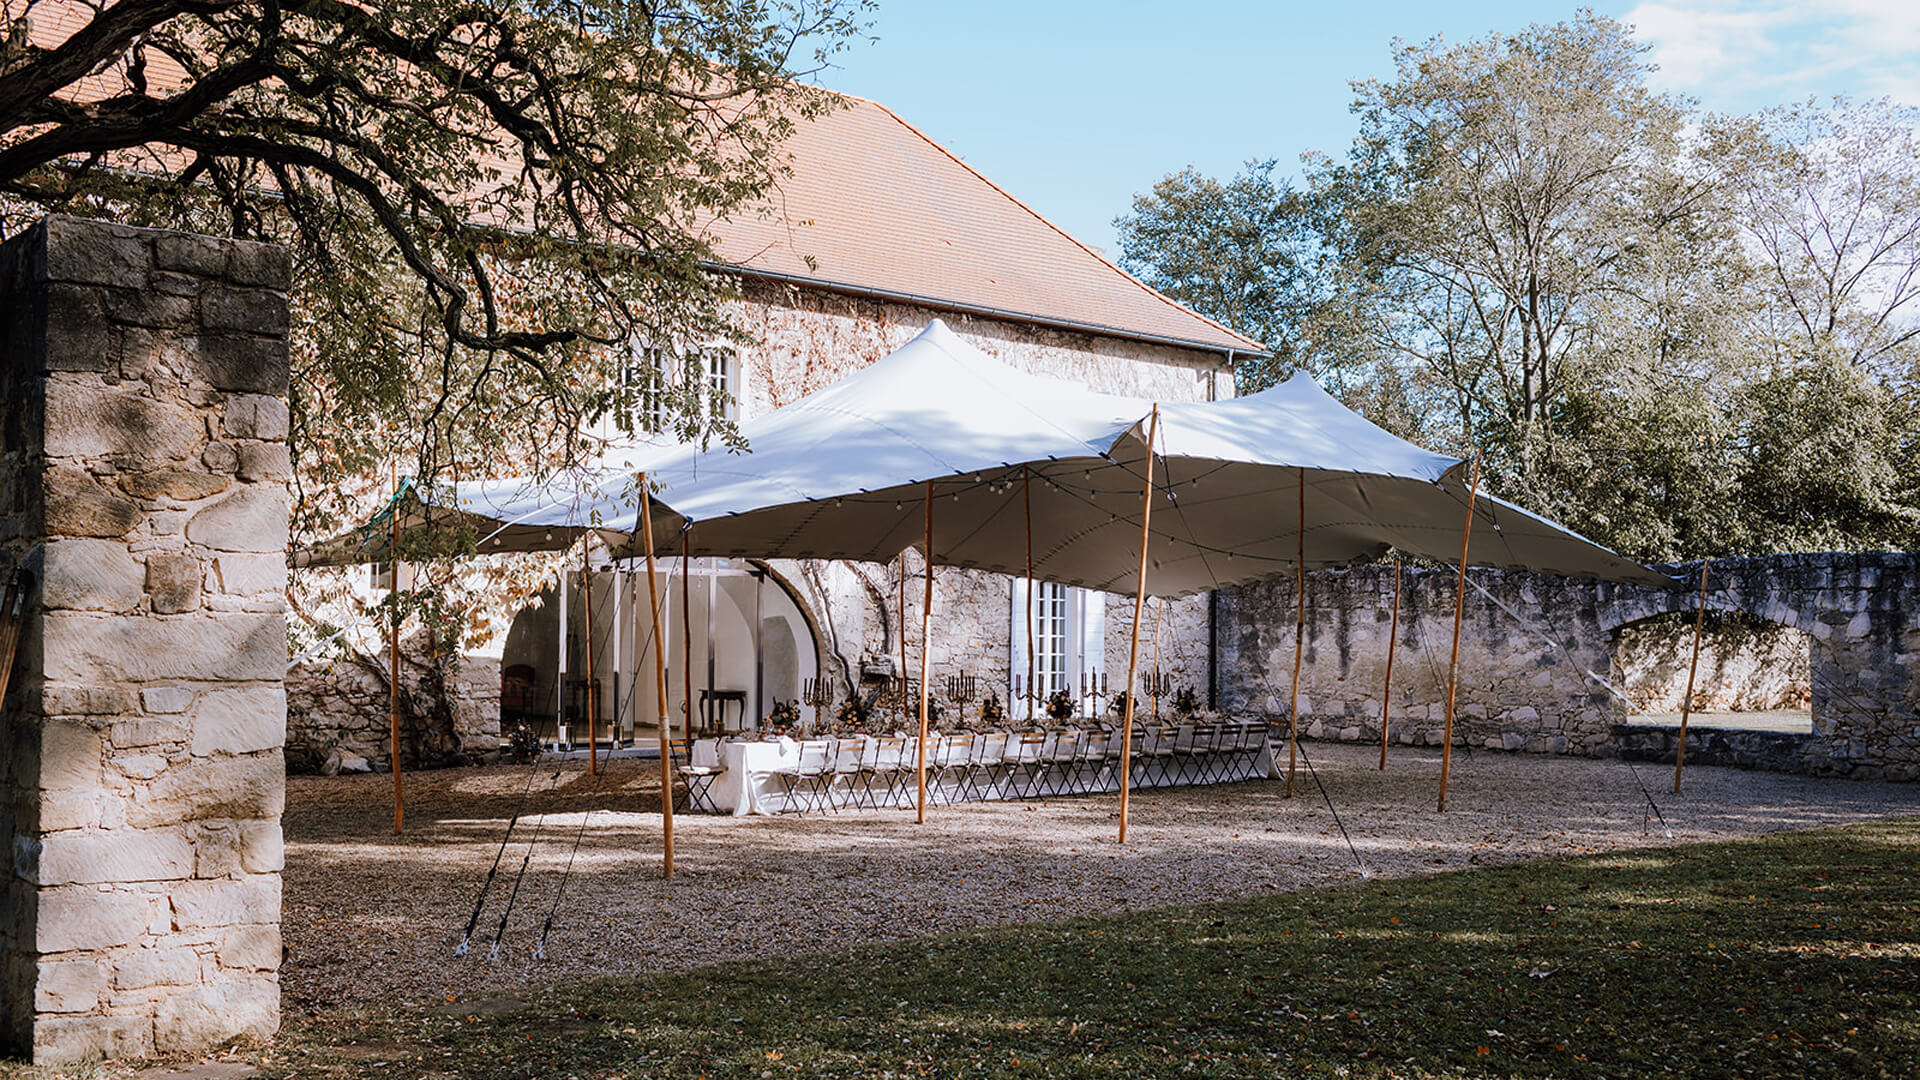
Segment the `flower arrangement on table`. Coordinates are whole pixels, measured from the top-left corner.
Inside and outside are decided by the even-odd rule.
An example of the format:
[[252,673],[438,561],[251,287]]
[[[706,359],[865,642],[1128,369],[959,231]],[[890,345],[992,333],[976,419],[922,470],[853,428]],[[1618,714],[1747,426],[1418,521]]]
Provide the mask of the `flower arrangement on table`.
[[860,732],[864,731],[870,716],[870,710],[868,704],[855,694],[848,697],[835,712],[835,731]]
[[[1126,716],[1126,712],[1131,696],[1128,692],[1123,690],[1114,695],[1109,707],[1111,713],[1117,718],[1124,720]],[[1139,710],[1136,703],[1136,715]],[[1134,719],[1139,719],[1138,714]]]
[[990,692],[981,706],[980,717],[982,721],[990,723],[1004,721],[1006,716],[1005,708],[995,692]]
[[1173,694],[1171,704],[1176,713],[1184,717],[1191,716],[1200,711],[1201,703],[1195,691],[1190,687],[1182,687]]
[[1045,709],[1046,714],[1051,720],[1064,721],[1073,718],[1076,712],[1076,701],[1065,689],[1053,692],[1047,699]]
[[792,702],[782,702],[777,700],[763,722],[765,726],[780,734],[800,723],[801,716],[797,700]]

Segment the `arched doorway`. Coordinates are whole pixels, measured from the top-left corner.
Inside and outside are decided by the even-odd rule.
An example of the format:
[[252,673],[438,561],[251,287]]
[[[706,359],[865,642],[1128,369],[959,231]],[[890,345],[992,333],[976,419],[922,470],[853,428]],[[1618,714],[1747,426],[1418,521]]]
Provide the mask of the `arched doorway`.
[[[777,702],[798,700],[804,679],[817,675],[818,655],[812,628],[797,597],[777,575],[755,561],[735,559],[694,559],[683,578],[679,560],[663,560],[659,565],[668,683],[666,707],[676,738],[682,734],[691,691],[692,720],[696,730],[753,730]],[[548,740],[562,733],[574,744],[585,738],[588,640],[592,640],[595,716],[602,739],[654,738],[660,709],[655,681],[653,626],[647,611],[648,591],[644,560],[619,560],[591,573],[593,633],[587,636],[581,571],[564,573],[565,588],[548,587],[516,615],[504,643],[502,665],[502,731],[521,721]]]

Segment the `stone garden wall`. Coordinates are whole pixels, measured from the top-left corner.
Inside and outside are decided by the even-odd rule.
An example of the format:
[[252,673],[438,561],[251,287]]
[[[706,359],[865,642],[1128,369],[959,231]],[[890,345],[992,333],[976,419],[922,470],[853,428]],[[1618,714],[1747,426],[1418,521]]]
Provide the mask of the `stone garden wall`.
[[[326,763],[336,750],[343,756],[384,763],[390,759],[389,683],[384,655],[374,667],[344,659],[297,664],[285,677],[289,704],[285,750],[290,771],[305,773],[328,771]],[[445,694],[447,715],[440,716],[436,696],[425,682],[424,651],[413,643],[402,646],[403,709],[401,723],[403,769],[489,760],[500,745],[500,665],[497,657],[463,656]]]
[[0,565],[24,568],[38,580],[4,705],[0,822],[11,855],[0,922],[0,975],[5,987],[4,1041],[40,1063],[198,1051],[240,1037],[266,1037],[278,1027],[279,999],[285,553],[288,499],[287,255],[278,248],[54,217],[0,246],[0,378],[5,387],[4,447],[0,447]]
[[[1813,732],[1807,735],[1749,735],[1690,728],[1687,760],[1868,778],[1920,779],[1920,571],[1912,554],[1797,554],[1715,562],[1709,577],[1708,610],[1750,616],[1804,634],[1810,645],[1805,687],[1811,698]],[[1600,680],[1617,685],[1615,655],[1620,632],[1656,617],[1695,609],[1699,563],[1666,567],[1677,579],[1673,589],[1650,589],[1511,572],[1471,570],[1466,599],[1455,729],[1456,742],[1477,747],[1604,756],[1623,754],[1671,760],[1677,729],[1626,725],[1627,705]],[[1314,738],[1378,741],[1392,586],[1391,567],[1309,574],[1301,710],[1302,730]],[[1391,738],[1400,744],[1437,745],[1441,740],[1455,589],[1453,571],[1407,570],[1392,691]],[[1294,591],[1288,579],[1223,592],[1220,668],[1224,709],[1284,716],[1292,669]]]

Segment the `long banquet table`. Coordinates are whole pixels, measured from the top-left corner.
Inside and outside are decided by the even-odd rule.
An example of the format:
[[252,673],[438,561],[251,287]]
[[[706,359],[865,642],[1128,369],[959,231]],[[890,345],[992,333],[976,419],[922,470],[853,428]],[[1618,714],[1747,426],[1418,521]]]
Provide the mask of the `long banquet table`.
[[[739,816],[819,808],[892,805],[907,808],[915,803],[913,738],[907,736],[897,771],[882,785],[880,775],[855,768],[834,772],[834,763],[871,762],[880,746],[875,736],[798,740],[784,735],[773,739],[698,739],[691,745],[691,765],[721,769],[704,798],[714,812]],[[1118,790],[1118,769],[1110,759],[1061,757],[1085,750],[1087,733],[1071,728],[1045,732],[1045,740],[1027,743],[1034,757],[1018,760],[1006,755],[989,760],[982,755],[994,745],[975,735],[967,748],[943,748],[940,737],[928,739],[928,800],[942,802],[1064,795]],[[1231,745],[1204,726],[1179,725],[1135,735],[1133,786],[1137,789],[1199,783],[1222,783],[1282,775],[1270,752],[1265,723],[1231,724]],[[827,771],[802,778],[793,771],[811,744],[810,761],[828,762]],[[1011,733],[1004,749],[1010,755],[1022,733]],[[1119,734],[1109,733],[1113,755],[1118,754]],[[1026,787],[1014,782],[1018,770],[1025,770]]]

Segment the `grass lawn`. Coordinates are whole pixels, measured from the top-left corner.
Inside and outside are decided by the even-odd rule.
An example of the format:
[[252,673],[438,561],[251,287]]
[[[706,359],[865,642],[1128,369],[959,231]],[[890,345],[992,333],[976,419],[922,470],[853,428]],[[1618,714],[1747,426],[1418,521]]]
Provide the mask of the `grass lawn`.
[[454,1002],[440,1015],[393,1011],[350,1021],[290,1018],[279,1044],[260,1060],[267,1076],[650,1077],[1350,1076],[1365,1077],[1920,1077],[1920,817],[1733,842],[1519,864],[1113,918],[1000,929],[649,977],[551,988],[508,1002]]

